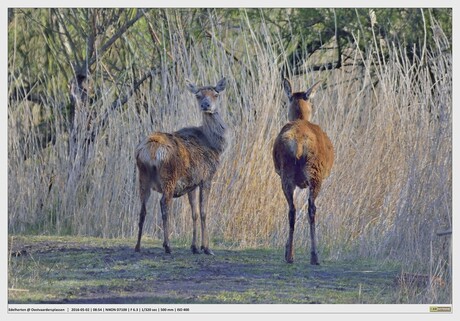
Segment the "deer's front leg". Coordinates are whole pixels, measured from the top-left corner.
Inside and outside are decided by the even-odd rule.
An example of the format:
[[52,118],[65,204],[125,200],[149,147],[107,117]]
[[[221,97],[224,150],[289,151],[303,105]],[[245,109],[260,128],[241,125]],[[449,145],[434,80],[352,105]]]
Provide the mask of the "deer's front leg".
[[193,254],[198,254],[200,253],[196,245],[197,233],[197,222],[198,210],[199,212],[198,206],[197,195],[198,189],[194,189],[194,190],[188,193],[188,197],[191,208],[192,214],[193,228],[193,232],[191,249]]
[[200,187],[200,206],[201,228],[201,233],[202,239],[201,248],[204,252],[206,254],[210,255],[214,255],[214,254],[209,248],[209,240],[206,223],[206,211],[208,199],[210,192],[211,183],[210,182],[204,182]]

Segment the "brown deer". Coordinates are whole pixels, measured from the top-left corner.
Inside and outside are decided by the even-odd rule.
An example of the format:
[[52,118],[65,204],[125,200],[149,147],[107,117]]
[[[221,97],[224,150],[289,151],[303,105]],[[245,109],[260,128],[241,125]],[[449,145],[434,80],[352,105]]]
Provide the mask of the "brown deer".
[[[171,253],[169,238],[169,221],[172,199],[187,194],[191,208],[193,224],[193,236],[191,249],[194,254],[200,253],[196,245],[197,233],[197,213],[200,212],[201,222],[201,249],[205,254],[214,255],[210,249],[206,224],[206,207],[213,177],[218,167],[221,155],[227,147],[227,127],[219,113],[218,102],[219,94],[226,88],[226,79],[222,78],[215,87],[211,86],[198,87],[186,80],[187,89],[195,95],[202,114],[202,125],[198,127],[187,127],[173,133],[154,132],[138,144],[135,153],[139,175],[141,209],[140,214],[138,238],[134,251],[139,252],[144,221],[146,214],[146,203],[149,198],[151,189],[162,194],[160,202],[164,234],[163,248],[167,254]],[[199,204],[198,201],[198,186],[199,188]]]
[[305,92],[292,93],[291,84],[288,79],[284,79],[283,86],[289,101],[288,117],[289,121],[281,130],[274,143],[273,152],[273,157],[276,174],[280,175],[283,191],[289,206],[289,235],[285,250],[285,260],[289,263],[294,263],[293,236],[296,218],[296,210],[293,198],[295,188],[309,188],[308,215],[310,227],[311,247],[310,264],[319,265],[315,237],[315,220],[316,210],[315,201],[320,191],[322,181],[329,176],[334,160],[334,152],[332,144],[325,132],[317,125],[310,122],[312,115],[313,106],[311,100],[319,86],[319,82],[315,84]]

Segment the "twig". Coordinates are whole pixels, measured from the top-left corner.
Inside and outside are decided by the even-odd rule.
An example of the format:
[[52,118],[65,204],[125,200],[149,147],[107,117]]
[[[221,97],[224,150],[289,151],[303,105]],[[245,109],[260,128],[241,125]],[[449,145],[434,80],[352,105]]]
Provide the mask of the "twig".
[[447,230],[445,231],[437,232],[437,236],[442,236],[451,235],[452,233],[452,231],[451,230]]

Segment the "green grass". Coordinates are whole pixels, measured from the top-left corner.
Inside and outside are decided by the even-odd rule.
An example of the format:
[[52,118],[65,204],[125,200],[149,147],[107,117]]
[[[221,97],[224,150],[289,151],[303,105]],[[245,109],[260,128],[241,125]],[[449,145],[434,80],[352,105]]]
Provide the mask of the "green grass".
[[398,265],[394,264],[365,261],[323,261],[321,266],[310,266],[307,252],[297,248],[295,264],[286,264],[283,260],[283,249],[230,249],[220,246],[214,248],[215,256],[193,255],[186,245],[173,242],[173,255],[165,255],[160,242],[145,237],[141,253],[134,253],[135,239],[115,239],[81,238],[75,237],[17,236],[10,238],[10,253],[8,277],[9,290],[8,303],[146,303],[249,304],[270,303],[293,304],[365,304],[400,303],[399,290],[395,281],[400,272]]

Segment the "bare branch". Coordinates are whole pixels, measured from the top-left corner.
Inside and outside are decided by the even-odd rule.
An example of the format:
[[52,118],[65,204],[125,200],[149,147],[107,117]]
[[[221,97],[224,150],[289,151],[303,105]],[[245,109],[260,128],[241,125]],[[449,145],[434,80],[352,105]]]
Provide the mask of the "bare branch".
[[[78,65],[73,67],[75,68],[76,67],[80,68],[79,62],[79,58],[77,55],[78,51],[75,44],[72,39],[72,37],[69,32],[60,11],[57,9],[53,9],[53,12],[57,18],[58,28],[59,32],[58,34],[61,41],[63,45],[64,51],[64,53],[66,57],[69,61],[70,63],[70,57],[69,59],[70,54],[73,54],[73,58],[74,60],[77,64]],[[64,37],[65,34],[65,39]]]
[[134,94],[140,87],[145,81],[160,73],[161,68],[153,68],[146,72],[139,80],[135,81],[133,85],[126,95],[121,98],[117,98],[111,105],[107,111],[102,115],[100,120],[97,125],[98,126],[93,126],[93,132],[91,137],[96,137],[96,131],[106,126],[108,119],[110,113],[121,106],[127,103],[127,102]]
[[[102,54],[111,47],[112,44],[117,40],[133,25],[141,18],[143,17],[145,13],[144,9],[138,9],[138,10],[135,17],[129,21],[116,32],[98,51],[99,54]],[[95,63],[97,59],[97,55],[93,55],[88,61],[88,68]]]

